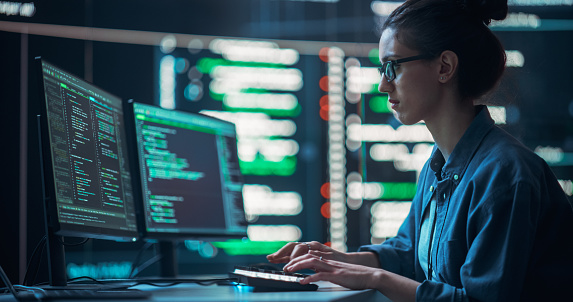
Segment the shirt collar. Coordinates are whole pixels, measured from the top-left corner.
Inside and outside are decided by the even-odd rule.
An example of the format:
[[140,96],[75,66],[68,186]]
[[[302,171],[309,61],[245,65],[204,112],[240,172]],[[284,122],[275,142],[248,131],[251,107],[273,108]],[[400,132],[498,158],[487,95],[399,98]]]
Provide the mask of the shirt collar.
[[476,106],[476,116],[460,140],[455,147],[447,162],[445,162],[443,155],[439,149],[435,146],[430,162],[430,168],[435,172],[438,179],[449,178],[456,175],[455,180],[461,179],[462,175],[482,140],[495,124],[489,113],[487,107],[483,105]]

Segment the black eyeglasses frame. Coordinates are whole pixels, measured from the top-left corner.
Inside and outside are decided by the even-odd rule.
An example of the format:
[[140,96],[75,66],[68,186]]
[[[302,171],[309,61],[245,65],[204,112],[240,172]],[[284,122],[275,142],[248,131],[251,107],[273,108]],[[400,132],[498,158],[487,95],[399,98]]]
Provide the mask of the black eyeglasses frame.
[[413,56],[400,59],[387,61],[382,64],[382,67],[378,68],[378,70],[380,74],[380,76],[384,75],[386,78],[387,82],[392,82],[396,77],[395,66],[399,65],[399,64],[417,60],[428,59],[432,57],[429,55],[415,55],[417,56]]

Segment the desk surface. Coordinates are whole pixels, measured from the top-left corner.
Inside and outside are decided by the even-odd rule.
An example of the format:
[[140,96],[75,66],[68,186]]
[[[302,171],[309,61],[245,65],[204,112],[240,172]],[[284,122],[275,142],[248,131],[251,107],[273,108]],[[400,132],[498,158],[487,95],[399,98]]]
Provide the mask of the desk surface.
[[[164,288],[147,285],[139,285],[134,288],[152,292],[152,298],[145,300],[115,300],[119,302],[136,301],[151,301],[172,302],[183,301],[194,302],[198,301],[211,302],[242,301],[254,301],[258,302],[267,301],[300,301],[305,302],[328,301],[335,301],[339,302],[350,301],[358,301],[362,302],[375,301],[391,301],[375,290],[349,290],[331,283],[325,282],[319,282],[319,290],[310,292],[252,292],[249,287],[233,286],[219,286],[215,285],[207,286],[203,286],[195,284],[181,284]],[[17,301],[10,295],[1,295],[0,302]],[[114,301],[108,299],[103,301],[110,302]],[[58,300],[63,301],[71,302],[69,300]]]
[[[363,302],[372,301],[384,301],[385,298],[379,292],[372,290],[351,290],[326,282],[320,282],[318,291],[304,292],[252,292],[248,287],[232,286],[203,286],[184,284],[186,285],[179,285],[164,289],[152,288],[153,297],[153,301],[305,301],[309,302],[318,301],[359,301]],[[140,286],[139,288],[143,290],[149,290]]]

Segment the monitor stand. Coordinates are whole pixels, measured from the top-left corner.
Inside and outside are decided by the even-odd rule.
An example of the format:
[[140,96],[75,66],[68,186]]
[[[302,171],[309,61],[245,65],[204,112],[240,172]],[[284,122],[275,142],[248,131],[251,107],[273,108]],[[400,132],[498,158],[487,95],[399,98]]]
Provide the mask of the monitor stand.
[[[94,290],[99,290],[117,287],[117,285],[111,284],[96,284],[80,283],[76,284],[72,283],[68,283],[65,256],[65,250],[62,237],[55,234],[50,226],[46,226],[47,232],[46,241],[48,253],[49,285],[47,286],[39,286],[48,290],[69,289]],[[120,294],[118,297],[122,297]]]
[[45,289],[78,289],[97,290],[105,287],[104,285],[98,284],[68,284],[65,256],[65,250],[62,237],[55,234],[52,228],[47,222],[47,214],[46,216],[46,239],[48,262],[49,282],[49,286],[41,286]]
[[40,286],[45,289],[80,289],[95,290],[104,288],[106,285],[96,284],[68,284],[65,256],[65,251],[62,237],[55,234],[51,227],[46,222],[46,239],[48,262],[49,282],[49,286]]
[[158,241],[157,245],[158,250],[161,257],[160,260],[160,278],[176,278],[178,274],[178,267],[176,249],[176,242],[170,241]]
[[59,287],[67,285],[67,277],[66,270],[65,253],[64,246],[61,241],[63,239],[53,233],[50,227],[46,226],[47,230],[47,234],[46,241],[48,252],[47,254],[48,256],[49,280],[50,286]]

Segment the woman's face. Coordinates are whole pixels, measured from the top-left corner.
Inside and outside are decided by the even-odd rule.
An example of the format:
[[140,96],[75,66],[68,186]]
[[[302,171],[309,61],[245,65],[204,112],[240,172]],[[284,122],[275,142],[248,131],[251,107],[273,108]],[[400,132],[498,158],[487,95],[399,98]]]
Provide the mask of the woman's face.
[[[392,109],[395,111],[394,115],[400,122],[406,125],[414,124],[437,115],[439,105],[438,88],[439,84],[437,76],[440,67],[432,61],[416,60],[414,61],[406,62],[395,66],[396,77],[392,82],[388,82],[385,76],[381,76],[381,81],[379,87],[379,91],[388,94]],[[403,58],[420,55],[418,51],[413,50],[400,43],[396,38],[394,29],[388,28],[382,33],[379,45],[379,56],[382,63]]]

